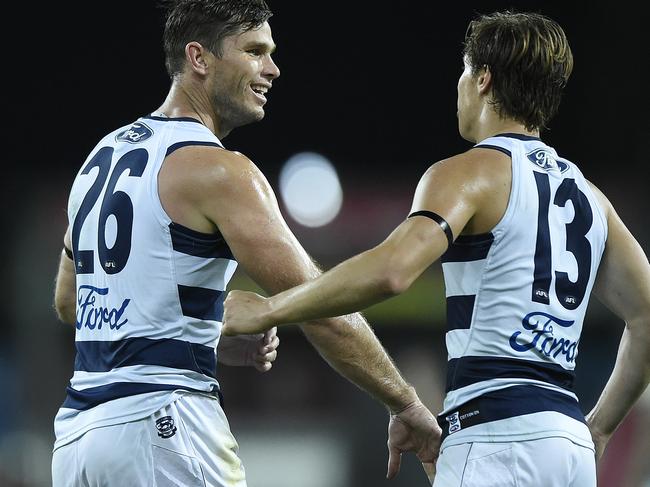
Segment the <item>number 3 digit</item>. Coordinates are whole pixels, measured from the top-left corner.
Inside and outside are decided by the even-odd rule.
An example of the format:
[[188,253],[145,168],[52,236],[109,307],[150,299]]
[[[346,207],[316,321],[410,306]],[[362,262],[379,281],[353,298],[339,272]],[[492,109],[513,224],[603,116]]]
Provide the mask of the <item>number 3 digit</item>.
[[[563,180],[556,192],[553,205],[564,208],[567,202],[571,200],[574,210],[574,217],[572,221],[565,225],[566,235],[566,250],[572,254],[576,260],[578,271],[577,281],[573,282],[569,279],[567,271],[555,271],[555,291],[559,301],[564,308],[571,310],[576,309],[581,303],[584,298],[591,271],[591,245],[586,236],[593,224],[593,213],[587,197],[578,187],[574,179],[567,178]],[[551,194],[548,174],[534,172],[539,199],[538,222],[535,256],[534,280],[532,292],[532,301],[544,304],[549,304],[550,300],[549,294],[551,281],[552,263],[551,248],[551,235],[549,225],[549,215]]]

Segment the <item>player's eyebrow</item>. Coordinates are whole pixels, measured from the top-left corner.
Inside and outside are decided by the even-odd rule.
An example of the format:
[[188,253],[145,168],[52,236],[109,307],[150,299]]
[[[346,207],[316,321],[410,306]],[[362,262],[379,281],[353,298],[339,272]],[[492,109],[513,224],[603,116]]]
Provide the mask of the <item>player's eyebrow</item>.
[[263,51],[269,54],[273,54],[276,50],[277,46],[275,44],[271,44],[263,42],[252,41],[244,46],[246,50],[254,49]]

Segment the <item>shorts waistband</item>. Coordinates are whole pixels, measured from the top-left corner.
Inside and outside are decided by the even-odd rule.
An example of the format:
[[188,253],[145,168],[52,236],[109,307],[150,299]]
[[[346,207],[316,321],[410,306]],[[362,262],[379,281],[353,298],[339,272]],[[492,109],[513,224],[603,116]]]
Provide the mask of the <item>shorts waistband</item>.
[[490,392],[469,401],[456,408],[443,413],[436,418],[442,430],[442,440],[459,431],[477,425],[490,422],[539,412],[550,411],[559,412],[584,423],[585,419],[577,401],[572,397],[564,393],[536,386],[514,386]]

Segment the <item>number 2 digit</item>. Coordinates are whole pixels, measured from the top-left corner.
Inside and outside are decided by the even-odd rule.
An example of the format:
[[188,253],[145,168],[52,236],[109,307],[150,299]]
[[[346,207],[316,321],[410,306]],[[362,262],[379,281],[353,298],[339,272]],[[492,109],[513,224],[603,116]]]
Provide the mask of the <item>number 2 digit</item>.
[[[130,255],[133,220],[133,205],[127,193],[115,190],[118,181],[124,172],[129,169],[129,176],[142,177],[148,158],[146,149],[136,149],[125,154],[118,160],[112,173],[101,205],[98,226],[98,257],[106,273],[113,274],[120,272],[126,264]],[[80,174],[88,174],[93,168],[98,167],[100,172],[84,198],[75,218],[72,230],[72,243],[76,274],[89,274],[94,273],[94,250],[79,250],[79,238],[83,224],[96,203],[109,176],[113,149],[108,147],[101,148]],[[117,231],[114,245],[110,249],[106,244],[106,226],[108,219],[112,214],[115,218],[117,223]]]

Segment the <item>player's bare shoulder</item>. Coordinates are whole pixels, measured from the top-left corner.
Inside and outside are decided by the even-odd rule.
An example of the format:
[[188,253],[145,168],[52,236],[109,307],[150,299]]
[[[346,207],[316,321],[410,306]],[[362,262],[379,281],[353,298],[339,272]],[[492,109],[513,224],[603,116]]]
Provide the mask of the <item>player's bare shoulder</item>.
[[497,173],[508,173],[510,170],[511,159],[509,155],[503,152],[483,147],[474,147],[466,151],[438,161],[433,164],[429,167],[428,172],[453,175],[452,174],[459,173],[465,176],[465,180],[469,177],[480,177],[487,173],[488,176]]
[[271,190],[267,180],[254,163],[242,153],[212,146],[194,145],[181,148],[167,156],[159,173],[158,184],[160,201],[172,220],[199,231],[212,232],[215,228],[215,214],[226,215],[243,200],[254,198],[266,197]]
[[416,206],[424,208],[437,208],[446,215],[462,215],[464,232],[475,233],[483,233],[490,230],[497,223],[504,213],[508,203],[512,177],[511,159],[508,155],[495,150],[480,148],[473,148],[467,151],[439,161],[430,166],[420,181],[416,195]]
[[493,191],[502,187],[510,186],[512,174],[512,160],[510,155],[495,149],[483,147],[475,147],[460,155],[466,166],[465,170],[472,174],[474,178],[484,184],[492,186]]
[[159,175],[159,186],[161,193],[168,191],[186,196],[189,200],[196,201],[206,198],[213,199],[217,194],[235,194],[240,191],[266,183],[266,179],[254,163],[242,153],[217,147],[196,145],[184,147],[169,155],[165,161]]
[[490,193],[503,190],[509,191],[511,180],[511,158],[506,154],[495,150],[483,148],[473,148],[467,151],[439,161],[431,165],[423,176],[423,180],[428,180],[438,187],[443,185],[455,188],[459,191],[480,196],[481,193]]
[[192,182],[197,186],[218,183],[221,179],[230,180],[237,177],[241,174],[249,174],[257,169],[250,159],[241,153],[213,146],[191,145],[178,149],[165,158],[160,178],[166,177],[166,172],[177,182]]

